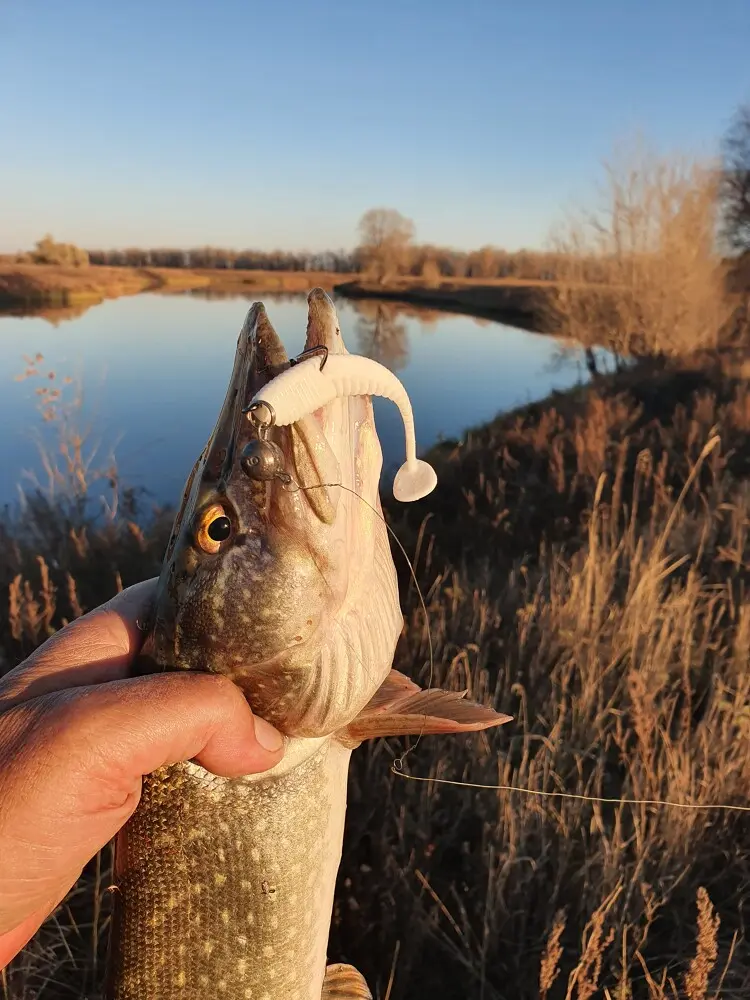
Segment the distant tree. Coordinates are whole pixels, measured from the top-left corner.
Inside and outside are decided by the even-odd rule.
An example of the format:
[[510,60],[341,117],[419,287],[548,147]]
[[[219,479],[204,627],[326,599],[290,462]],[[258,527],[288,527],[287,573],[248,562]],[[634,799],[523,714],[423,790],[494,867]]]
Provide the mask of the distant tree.
[[402,272],[408,265],[410,250],[415,233],[415,228],[413,222],[394,209],[376,208],[367,211],[361,218],[359,224],[360,243],[357,250],[364,272],[382,283]]
[[422,263],[421,270],[421,275],[425,283],[429,287],[435,287],[439,285],[441,277],[441,272],[439,264],[437,260],[434,256],[426,256]]
[[31,256],[34,263],[43,264],[51,264],[65,266],[84,267],[89,265],[89,255],[86,251],[72,244],[60,243],[55,241],[51,235],[47,234],[44,238],[37,242]]
[[443,273],[457,278],[462,278],[466,276],[468,267],[468,255],[464,252],[447,250],[444,254],[444,258]]
[[729,247],[733,250],[743,252],[750,252],[750,103],[746,103],[737,110],[722,143],[723,172],[721,188],[723,234]]
[[142,267],[150,265],[150,251],[138,248],[126,248],[122,253],[124,260],[124,264],[131,267]]
[[150,259],[152,266],[167,268],[182,268],[190,266],[189,259],[189,254],[187,251],[167,248],[159,248],[150,251]]
[[490,246],[485,246],[468,254],[466,271],[469,277],[474,278],[492,278],[496,276],[497,265],[496,252],[494,248]]

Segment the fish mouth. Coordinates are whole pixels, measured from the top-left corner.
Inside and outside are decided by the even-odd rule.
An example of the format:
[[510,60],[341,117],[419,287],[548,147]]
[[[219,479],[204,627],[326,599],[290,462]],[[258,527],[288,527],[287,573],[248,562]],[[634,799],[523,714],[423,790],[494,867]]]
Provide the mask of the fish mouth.
[[[258,392],[290,365],[288,356],[261,303],[250,308],[239,335],[231,377],[213,432],[188,479],[163,564],[154,627],[143,649],[143,670],[193,670],[225,674],[241,688],[254,711],[291,735],[320,735],[334,731],[362,706],[389,668],[402,625],[396,580],[385,525],[380,523],[379,481],[382,459],[369,396],[352,395],[335,399],[292,424],[268,427],[267,436],[280,452],[285,479],[254,476],[242,459],[248,446],[265,440],[257,423],[244,412]],[[322,346],[331,354],[347,354],[332,301],[321,289],[310,293],[305,351]],[[206,515],[229,522],[230,533],[213,549],[205,537]]]
[[[240,474],[254,479],[253,469],[242,459],[254,441],[267,440],[278,448],[281,459],[279,473],[268,482],[269,513],[273,516],[274,496],[278,497],[280,486],[284,492],[302,491],[307,505],[321,522],[331,524],[335,519],[338,499],[330,490],[340,479],[340,465],[336,452],[349,443],[341,440],[341,421],[326,421],[326,414],[322,411],[302,418],[291,427],[263,427],[248,410],[251,401],[273,378],[288,368],[292,362],[262,303],[256,301],[249,311],[239,335],[233,368],[223,405],[206,449],[201,479],[205,491],[226,494],[233,476]],[[348,353],[343,344],[333,302],[322,289],[316,288],[308,296],[308,320],[304,350],[323,349],[329,353]]]

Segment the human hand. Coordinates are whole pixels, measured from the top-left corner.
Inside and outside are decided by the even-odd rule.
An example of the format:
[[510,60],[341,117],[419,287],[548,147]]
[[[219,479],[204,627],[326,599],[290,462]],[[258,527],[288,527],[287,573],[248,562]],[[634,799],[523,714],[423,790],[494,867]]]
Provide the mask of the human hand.
[[0,680],[0,969],[20,951],[77,880],[85,864],[119,831],[138,805],[143,775],[165,765],[192,758],[214,774],[229,777],[264,771],[278,763],[283,754],[283,738],[271,725],[254,716],[239,689],[225,677],[196,673],[166,673],[134,678],[127,675],[143,639],[135,621],[148,615],[155,593],[155,579],[127,589],[114,599],[62,629]]

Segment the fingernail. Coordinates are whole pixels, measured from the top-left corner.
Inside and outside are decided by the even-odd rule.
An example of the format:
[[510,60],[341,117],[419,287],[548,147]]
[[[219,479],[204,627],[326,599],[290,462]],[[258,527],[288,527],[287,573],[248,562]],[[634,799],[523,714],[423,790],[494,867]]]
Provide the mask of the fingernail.
[[270,752],[274,753],[279,751],[283,747],[284,739],[281,733],[274,727],[262,718],[255,716],[254,719],[255,735],[258,742],[263,748]]

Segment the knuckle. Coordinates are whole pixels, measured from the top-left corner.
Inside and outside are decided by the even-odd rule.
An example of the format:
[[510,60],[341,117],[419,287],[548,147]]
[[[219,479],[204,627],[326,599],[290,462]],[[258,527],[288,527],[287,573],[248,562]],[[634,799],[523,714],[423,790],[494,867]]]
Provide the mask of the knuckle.
[[233,681],[227,676],[220,674],[212,674],[207,678],[215,693],[215,697],[219,698],[227,703],[236,704],[239,693],[239,690]]

